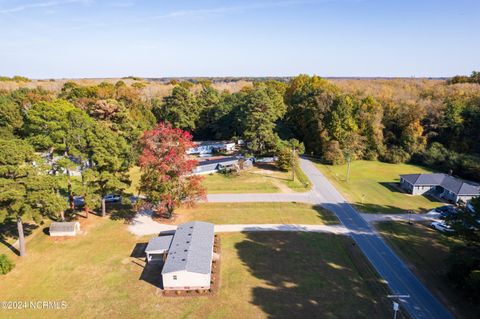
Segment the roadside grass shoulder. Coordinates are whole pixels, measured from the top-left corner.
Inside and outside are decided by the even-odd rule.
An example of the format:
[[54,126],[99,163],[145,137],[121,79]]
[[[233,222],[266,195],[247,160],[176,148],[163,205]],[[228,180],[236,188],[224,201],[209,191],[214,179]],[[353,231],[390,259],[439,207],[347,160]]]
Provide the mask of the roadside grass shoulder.
[[458,318],[476,318],[480,317],[480,306],[471,304],[459,291],[449,284],[448,280],[445,275],[447,268],[446,261],[451,247],[463,244],[460,240],[445,235],[428,227],[428,222],[416,223],[410,225],[405,222],[380,222],[376,226],[380,233],[401,257],[421,279],[431,291],[435,293],[444,304],[447,305]]

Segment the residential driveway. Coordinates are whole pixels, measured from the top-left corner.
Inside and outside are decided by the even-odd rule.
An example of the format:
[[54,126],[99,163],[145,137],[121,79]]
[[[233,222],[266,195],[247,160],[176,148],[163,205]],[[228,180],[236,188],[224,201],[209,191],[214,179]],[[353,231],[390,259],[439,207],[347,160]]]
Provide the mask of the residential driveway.
[[401,306],[408,311],[411,318],[453,318],[449,311],[434,297],[405,264],[384,241],[371,227],[358,211],[353,208],[332,185],[325,176],[324,177],[309,159],[301,159],[300,164],[302,169],[312,183],[313,187],[312,191],[316,194],[319,204],[335,213],[341,222],[350,232],[352,237],[365,255],[383,279],[387,282],[392,294],[410,295],[409,298],[400,299]]
[[[215,232],[249,232],[272,231],[279,231],[288,232],[295,231],[328,233],[342,235],[348,235],[348,231],[344,226],[338,225],[317,225],[295,224],[225,224],[221,225],[215,225]],[[128,226],[128,230],[137,236],[165,234],[172,233],[176,230],[177,226],[158,223],[151,218],[151,213],[147,211],[143,211],[135,217],[132,224]]]

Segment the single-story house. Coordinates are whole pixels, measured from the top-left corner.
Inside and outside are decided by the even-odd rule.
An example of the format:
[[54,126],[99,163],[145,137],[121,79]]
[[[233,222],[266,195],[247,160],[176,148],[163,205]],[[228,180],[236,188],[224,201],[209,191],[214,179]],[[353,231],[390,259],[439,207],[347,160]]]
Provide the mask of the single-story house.
[[163,286],[165,290],[179,290],[210,289],[211,277],[213,254],[214,236],[214,225],[210,223],[197,221],[193,221],[179,225],[173,237],[162,271]]
[[223,151],[228,151],[226,152],[234,151],[236,146],[235,142],[229,141],[198,141],[193,143],[196,145],[188,150],[187,149],[187,154],[210,154],[214,152]]
[[242,164],[244,169],[253,165],[254,159],[250,158],[246,159],[241,157],[230,156],[232,157],[224,157],[212,159],[208,159],[203,161],[200,161],[197,166],[193,171],[193,173],[198,175],[214,173],[220,171],[224,169],[230,169],[230,168],[238,165],[240,168],[240,162],[243,161]]
[[78,231],[80,231],[80,223],[78,222],[52,222],[49,228],[49,232],[50,236],[54,237],[63,236],[76,236]]
[[475,197],[480,196],[480,187],[470,182],[465,181],[447,174],[439,173],[435,173],[433,174],[410,174],[400,175],[400,186],[411,194],[418,195],[428,193],[437,193],[439,197],[441,197],[449,201],[456,203],[460,201],[466,202]]
[[161,236],[153,238],[149,241],[145,251],[147,258],[147,262],[164,261],[168,253],[173,237],[173,235],[168,235],[166,236]]

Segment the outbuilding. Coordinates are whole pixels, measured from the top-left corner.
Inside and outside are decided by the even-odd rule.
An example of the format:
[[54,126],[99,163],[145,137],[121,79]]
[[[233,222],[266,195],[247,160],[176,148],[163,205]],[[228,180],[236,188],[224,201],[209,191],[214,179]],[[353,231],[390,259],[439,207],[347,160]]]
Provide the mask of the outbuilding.
[[162,272],[163,286],[165,290],[180,290],[209,289],[211,284],[211,278],[214,238],[214,225],[206,222],[193,221],[179,225],[172,240]]
[[80,231],[80,223],[78,222],[52,222],[49,228],[49,232],[50,236],[54,237],[65,236],[75,236],[78,234],[76,233]]

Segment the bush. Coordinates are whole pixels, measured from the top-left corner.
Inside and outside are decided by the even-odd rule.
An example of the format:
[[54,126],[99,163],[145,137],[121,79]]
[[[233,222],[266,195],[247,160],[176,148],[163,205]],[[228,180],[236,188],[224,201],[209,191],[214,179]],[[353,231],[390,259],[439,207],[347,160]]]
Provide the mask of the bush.
[[388,148],[382,156],[381,159],[386,162],[391,163],[397,164],[400,163],[404,163],[410,160],[411,157],[412,156],[400,147],[396,146],[391,146],[393,147]]
[[0,255],[0,274],[3,275],[4,275],[11,271],[15,266],[15,265],[5,254],[1,254],[3,255]]
[[327,145],[323,155],[323,159],[330,164],[337,165],[341,165],[345,163],[345,158],[338,141],[334,140],[333,141],[329,141]]

